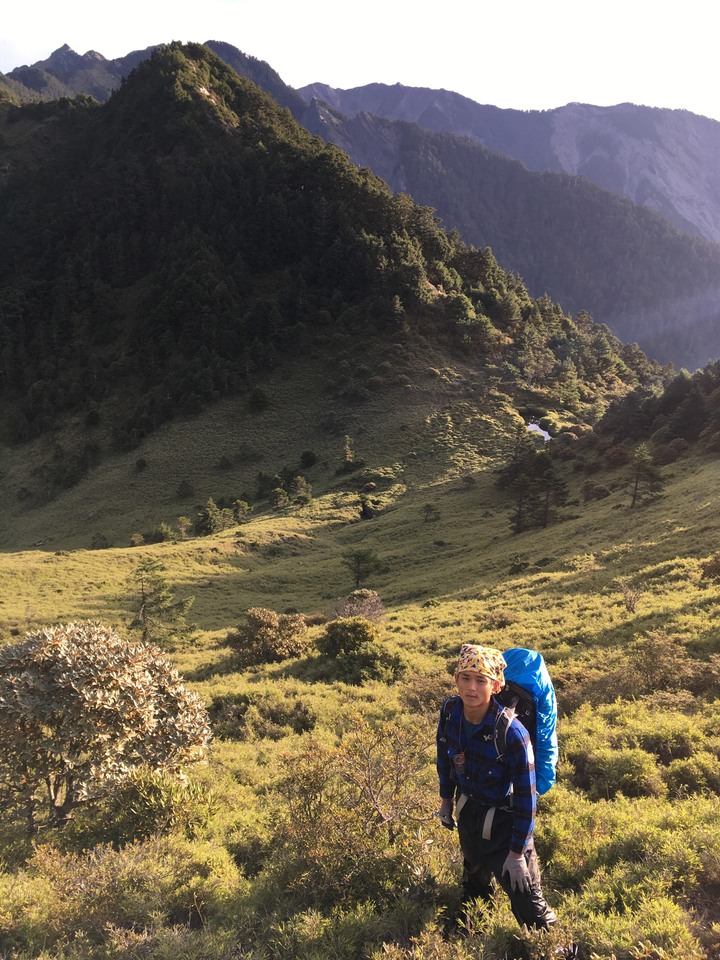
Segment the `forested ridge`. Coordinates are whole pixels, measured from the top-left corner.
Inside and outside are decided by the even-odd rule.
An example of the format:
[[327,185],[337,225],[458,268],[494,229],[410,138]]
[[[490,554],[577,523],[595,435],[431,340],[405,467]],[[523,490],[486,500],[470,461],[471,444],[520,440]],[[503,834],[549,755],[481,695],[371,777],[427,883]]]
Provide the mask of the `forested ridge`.
[[684,233],[656,212],[630,202],[578,175],[531,172],[520,162],[487,149],[472,138],[430,131],[412,123],[375,117],[362,113],[350,120],[317,104],[307,108],[306,122],[310,128],[344,147],[357,163],[368,164],[396,190],[404,190],[418,202],[436,208],[446,228],[457,230],[466,242],[479,246],[490,245],[500,264],[519,274],[535,296],[547,293],[571,313],[583,309],[609,325],[625,342],[638,341],[650,357],[695,369],[715,358],[720,348],[717,338],[718,292],[720,288],[720,251],[715,243]]
[[[638,341],[648,356],[694,370],[717,356],[720,346],[716,338],[720,261],[717,245],[688,234],[645,207],[630,202],[580,176],[531,172],[520,162],[485,149],[476,139],[433,130],[432,109],[424,111],[418,125],[364,113],[349,118],[316,102],[306,106],[298,92],[287,86],[270,66],[221,41],[207,41],[207,45],[231,67],[266,90],[306,128],[346,150],[356,165],[369,167],[397,192],[406,192],[418,202],[436,209],[446,229],[457,229],[465,242],[481,248],[489,245],[504,269],[518,272],[534,297],[546,293],[569,313],[586,310],[598,321],[606,323],[625,342]],[[150,56],[153,50],[139,51],[109,62],[96,54],[77,55],[66,46],[32,68],[18,68],[0,82],[8,98],[30,102],[80,91],[105,100],[135,65]],[[491,137],[504,112],[445,93],[443,110],[460,110],[452,120],[440,111],[440,129],[450,123],[463,130],[463,110],[487,112],[485,132]],[[526,148],[548,136],[548,117],[523,118],[528,123]],[[399,87],[397,97],[427,96],[433,92]],[[508,135],[507,151],[520,134],[519,129]],[[541,125],[543,133],[531,132],[533,122]],[[517,119],[506,118],[511,128]]]
[[5,155],[10,171],[2,190],[6,210],[0,229],[5,256],[0,271],[2,318],[2,384],[6,427],[12,440],[25,440],[47,429],[62,411],[97,415],[111,403],[114,445],[125,449],[175,415],[191,413],[229,393],[247,389],[283,356],[301,354],[331,335],[360,346],[376,338],[415,341],[423,337],[473,361],[510,392],[537,386],[586,404],[642,383],[659,384],[663,371],[583,314],[574,319],[546,297],[532,300],[521,278],[502,270],[489,249],[474,249],[441,229],[431,209],[419,207],[366,170],[357,170],[342,152],[307,134],[284,109],[204,47],[169,45],[142,63],[104,106],[87,99],[5,108]]

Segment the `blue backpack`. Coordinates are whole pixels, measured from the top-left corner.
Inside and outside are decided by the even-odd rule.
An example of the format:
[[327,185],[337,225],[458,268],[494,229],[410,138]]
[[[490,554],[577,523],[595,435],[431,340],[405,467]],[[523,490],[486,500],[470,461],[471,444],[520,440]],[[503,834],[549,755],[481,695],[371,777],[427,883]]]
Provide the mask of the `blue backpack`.
[[[504,672],[505,686],[495,697],[503,708],[499,713],[495,729],[495,744],[500,760],[505,753],[507,729],[516,717],[528,731],[535,755],[536,788],[539,795],[547,793],[555,783],[559,749],[556,730],[557,720],[557,707],[554,687],[543,657],[538,651],[522,648],[512,648],[503,652],[506,668]],[[443,716],[446,720],[459,698],[450,696],[443,704]]]
[[541,795],[549,791],[555,782],[559,750],[556,730],[557,720],[557,703],[553,684],[543,657],[539,652],[523,648],[513,648],[502,652],[506,663],[505,675],[505,686],[495,698],[504,706],[496,728],[495,736],[499,757],[504,753],[506,731],[515,716],[528,731],[534,750],[537,793]]

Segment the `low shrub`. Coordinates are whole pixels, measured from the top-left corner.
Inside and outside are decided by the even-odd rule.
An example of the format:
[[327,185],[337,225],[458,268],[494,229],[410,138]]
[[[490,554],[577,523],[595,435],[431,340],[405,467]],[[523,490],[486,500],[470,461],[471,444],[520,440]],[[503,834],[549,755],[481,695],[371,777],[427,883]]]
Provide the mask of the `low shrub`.
[[673,760],[664,772],[664,778],[673,796],[683,796],[687,794],[708,793],[720,795],[720,766],[717,755],[704,752],[695,756]]
[[715,553],[701,564],[701,578],[714,581],[720,581],[720,551]]
[[651,796],[664,796],[667,791],[662,775],[654,758],[641,748],[600,747],[595,749],[573,751],[568,757],[574,766],[573,782],[577,786],[586,791],[591,799],[614,798],[619,792],[628,797]]
[[328,619],[333,620],[355,617],[360,617],[373,622],[379,622],[385,614],[385,607],[378,593],[370,589],[358,589],[353,591],[345,598],[337,601],[331,611]]
[[429,880],[431,847],[418,825],[431,822],[435,803],[434,770],[429,761],[434,738],[426,722],[412,719],[399,723],[371,724],[359,716],[347,717],[348,729],[337,748],[313,738],[305,738],[300,751],[284,756],[278,789],[286,804],[285,812],[277,817],[276,833],[264,880],[282,893],[285,904],[289,896],[299,905],[311,905],[321,910],[380,896],[390,896],[409,888],[423,888]]
[[654,464],[659,466],[668,465],[674,463],[684,455],[689,450],[690,446],[689,442],[683,438],[678,437],[666,444],[660,445],[654,450],[653,457]]
[[271,689],[262,694],[229,694],[214,697],[208,710],[214,735],[217,739],[245,741],[266,738],[276,741],[291,733],[300,734],[312,730],[317,718],[302,700],[294,699],[290,702],[284,697],[274,697]]
[[406,666],[399,656],[390,653],[382,647],[380,629],[375,623],[361,617],[350,617],[330,621],[316,641],[317,648],[320,653],[334,662],[338,676],[347,683],[360,684],[368,680],[380,680],[386,682],[393,682],[401,676]]
[[229,854],[220,846],[168,835],[130,844],[118,850],[108,846],[100,846],[85,854],[64,853],[49,845],[38,846],[24,873],[16,874],[13,885],[2,885],[2,919],[4,947],[18,951],[44,951],[55,946],[77,945],[86,948],[85,956],[101,956],[114,930],[140,932],[180,926],[197,930],[208,921],[231,918],[239,896],[248,890]]
[[173,831],[194,838],[208,824],[214,805],[212,794],[204,785],[170,776],[163,771],[141,768],[132,772],[119,790],[89,810],[81,810],[73,819],[62,834],[63,848],[87,849],[100,843],[118,846]]
[[246,610],[246,623],[239,625],[235,631],[228,632],[225,641],[226,645],[236,652],[244,665],[277,662],[302,655],[308,647],[307,624],[301,614],[279,614],[267,608],[255,607]]
[[[401,705],[407,708],[417,715],[429,717],[435,724],[438,720],[442,703],[445,698],[456,693],[457,689],[451,676],[441,672],[437,675],[430,676],[414,674],[411,681],[404,681],[398,690],[398,694]],[[453,670],[456,661],[453,659]]]
[[592,480],[586,480],[581,487],[581,494],[584,501],[587,502],[591,500],[600,500],[610,496],[610,491],[607,487]]
[[687,687],[701,665],[690,658],[683,644],[663,631],[650,631],[636,639],[630,646],[628,651],[632,674],[637,677],[636,694],[642,694],[666,690],[679,690]]
[[307,627],[323,625],[328,621],[327,615],[318,611],[319,612],[307,613],[302,615]]

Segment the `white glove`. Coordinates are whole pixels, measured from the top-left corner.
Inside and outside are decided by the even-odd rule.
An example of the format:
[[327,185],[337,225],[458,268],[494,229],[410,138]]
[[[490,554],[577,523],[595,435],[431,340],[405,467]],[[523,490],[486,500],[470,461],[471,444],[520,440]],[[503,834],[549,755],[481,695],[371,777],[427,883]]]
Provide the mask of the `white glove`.
[[531,889],[531,880],[527,865],[525,858],[522,854],[519,855],[510,851],[502,867],[502,875],[508,874],[512,890],[521,890],[528,894]]

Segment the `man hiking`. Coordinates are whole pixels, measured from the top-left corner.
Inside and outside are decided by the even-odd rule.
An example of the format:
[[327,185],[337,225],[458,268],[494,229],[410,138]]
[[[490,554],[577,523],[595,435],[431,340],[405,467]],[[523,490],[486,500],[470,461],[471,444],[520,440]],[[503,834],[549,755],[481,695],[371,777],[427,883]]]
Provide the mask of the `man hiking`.
[[463,644],[454,676],[459,696],[451,698],[443,705],[437,733],[437,763],[441,802],[438,814],[444,825],[452,829],[456,822],[464,860],[463,881],[463,901],[465,905],[477,898],[488,900],[491,896],[493,875],[509,897],[513,913],[519,924],[539,928],[550,927],[558,919],[546,902],[541,889],[540,872],[533,839],[536,809],[536,786],[533,749],[528,732],[516,718],[507,729],[502,757],[497,754],[496,727],[501,708],[495,698],[504,685],[505,660],[499,650],[474,644]]

